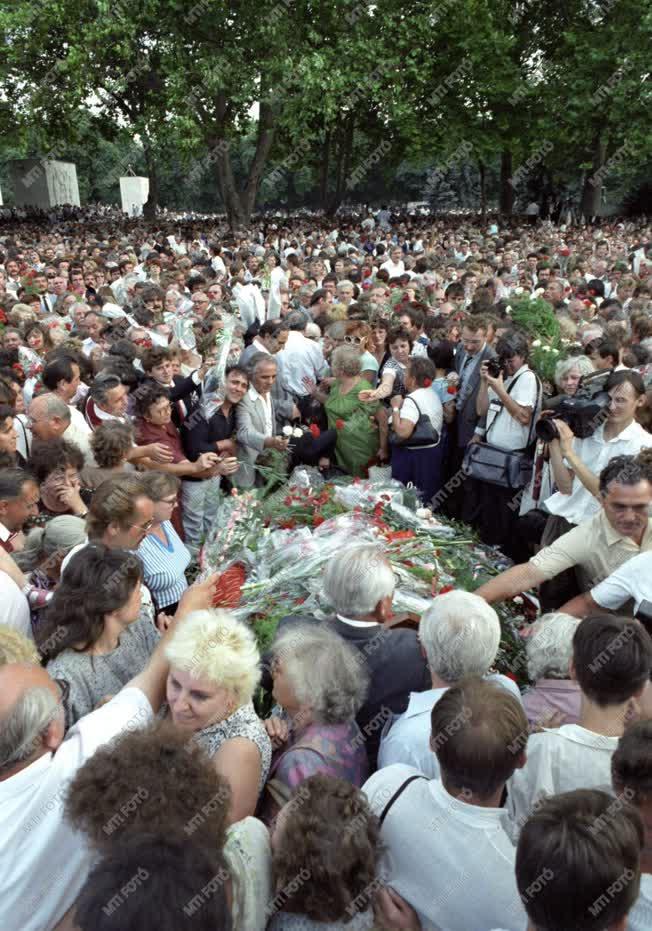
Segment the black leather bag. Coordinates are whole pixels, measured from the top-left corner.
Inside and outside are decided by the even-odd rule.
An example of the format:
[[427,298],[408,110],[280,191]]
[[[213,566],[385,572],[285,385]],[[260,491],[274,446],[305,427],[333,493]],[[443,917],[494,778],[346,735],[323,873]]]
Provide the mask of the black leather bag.
[[410,397],[409,400],[413,402],[419,413],[419,417],[410,436],[406,438],[401,438],[391,429],[388,437],[391,445],[407,448],[416,448],[424,446],[434,446],[438,444],[440,439],[440,435],[433,425],[427,414],[422,413],[416,401]]
[[[466,475],[479,481],[516,491],[528,485],[533,474],[533,452],[532,448],[534,428],[540,394],[540,385],[537,377],[537,397],[531,420],[525,449],[514,451],[501,448],[488,442],[470,443],[465,450],[462,468]],[[510,386],[508,394],[516,383],[517,378]]]

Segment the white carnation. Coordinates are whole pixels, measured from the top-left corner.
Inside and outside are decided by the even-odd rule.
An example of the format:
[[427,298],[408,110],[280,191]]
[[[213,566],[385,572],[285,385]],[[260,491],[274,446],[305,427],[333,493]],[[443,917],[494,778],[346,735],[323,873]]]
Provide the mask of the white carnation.
[[290,437],[293,435],[293,429],[291,425],[285,425],[282,429],[283,436]]
[[303,435],[303,431],[301,428],[297,427],[295,428],[294,428],[292,432],[292,436],[295,438],[301,438]]
[[535,348],[539,348],[542,344],[541,345],[541,340],[537,339],[532,342],[532,347]]
[[543,346],[542,349],[542,351],[546,352],[550,352],[551,351],[551,347],[547,346]]

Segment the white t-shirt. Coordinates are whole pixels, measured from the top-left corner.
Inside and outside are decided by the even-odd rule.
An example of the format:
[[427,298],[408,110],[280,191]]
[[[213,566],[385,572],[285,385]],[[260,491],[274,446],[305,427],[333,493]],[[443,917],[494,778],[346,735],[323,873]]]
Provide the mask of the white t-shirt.
[[[593,435],[583,439],[574,439],[573,444],[574,452],[594,474],[598,475],[608,462],[616,456],[628,455],[636,456],[642,448],[652,446],[652,435],[643,429],[635,420],[617,436],[607,441],[604,437],[604,425],[600,425]],[[566,518],[570,523],[579,524],[593,516],[601,507],[600,501],[574,476],[570,495],[557,492],[544,502],[546,509],[552,514]]]
[[[506,831],[506,810],[473,806],[450,795],[438,780],[417,779],[410,783],[393,804],[383,823],[380,835],[386,850],[381,861],[380,877],[416,910],[424,929],[445,929],[449,931],[476,931],[501,926],[510,931],[522,931],[527,925],[527,918],[517,890],[515,875],[515,850]],[[379,816],[392,797],[408,778],[419,773],[413,767],[397,764],[378,771],[368,779],[362,789],[375,813]]]
[[[526,447],[529,435],[534,436],[534,432],[530,430],[530,425],[522,425],[509,413],[493,390],[488,390],[489,406],[485,439],[488,443],[509,450],[521,450]],[[537,406],[541,399],[536,375],[524,364],[516,373],[504,382],[506,391],[513,383],[514,385],[509,397],[515,402],[523,407],[531,408],[533,417],[537,417]]]
[[71,420],[70,424],[63,435],[63,439],[76,445],[80,450],[84,457],[84,466],[93,468],[96,464],[90,445],[90,439],[93,432],[81,412],[75,408],[69,405],[69,409],[71,414]]
[[29,605],[26,597],[21,591],[16,583],[5,572],[0,572],[0,623],[17,631],[33,640]]
[[616,610],[630,599],[634,600],[636,612],[643,600],[652,601],[652,552],[645,552],[628,559],[623,565],[592,589],[590,593],[595,602],[601,606],[610,610]]
[[399,277],[405,273],[405,266],[403,261],[400,259],[398,263],[394,263],[390,258],[387,261],[381,264],[380,269],[387,271],[390,277]]
[[[426,414],[437,431],[441,432],[443,420],[443,407],[439,398],[432,389],[423,387],[411,392],[404,400],[400,412],[400,417],[415,424],[419,421],[419,413]],[[410,446],[409,441],[405,444]]]
[[538,802],[545,797],[582,788],[602,790],[613,795],[611,784],[611,758],[620,738],[601,735],[588,730],[577,724],[568,724],[556,729],[545,729],[528,737],[526,750],[527,761],[524,767],[516,770],[508,782],[508,807],[515,842],[523,825]]
[[0,882],[0,926],[7,931],[50,931],[74,903],[85,881],[92,859],[92,853],[83,837],[72,830],[64,820],[63,809],[68,783],[98,748],[124,731],[143,727],[153,719],[152,708],[144,693],[135,688],[125,688],[107,704],[78,721],[55,753],[46,753],[29,766],[0,783],[0,860],[3,866]]

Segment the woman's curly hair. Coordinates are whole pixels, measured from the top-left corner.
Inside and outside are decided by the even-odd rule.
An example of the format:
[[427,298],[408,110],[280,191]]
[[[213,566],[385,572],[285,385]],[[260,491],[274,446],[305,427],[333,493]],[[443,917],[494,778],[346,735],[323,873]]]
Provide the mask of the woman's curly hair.
[[305,915],[314,921],[331,922],[348,921],[352,916],[351,908],[361,912],[368,908],[377,886],[377,869],[382,850],[378,819],[372,811],[364,794],[349,782],[332,776],[317,774],[303,781],[294,793],[277,828],[273,867],[276,896],[272,903],[275,909]]
[[96,849],[106,848],[115,841],[139,836],[150,832],[185,838],[188,842],[207,841],[214,850],[221,851],[224,845],[231,795],[229,784],[216,770],[206,752],[168,721],[163,720],[145,728],[130,731],[100,747],[79,770],[70,784],[66,800],[66,817],[74,828],[84,833]]

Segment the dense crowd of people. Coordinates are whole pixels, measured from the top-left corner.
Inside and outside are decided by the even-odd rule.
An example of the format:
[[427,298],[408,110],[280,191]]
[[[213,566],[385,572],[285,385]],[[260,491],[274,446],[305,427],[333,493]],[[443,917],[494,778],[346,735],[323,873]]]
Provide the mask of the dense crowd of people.
[[[643,220],[578,226],[397,215],[385,207],[356,218],[269,218],[236,234],[214,219],[164,217],[152,227],[102,208],[1,214],[0,243],[0,852],[4,868],[0,916],[7,931],[60,931],[401,929],[451,931],[649,931],[652,927],[652,692],[652,395],[647,385],[652,356],[652,230]],[[473,526],[505,569],[472,593],[458,589],[435,597],[416,629],[390,626],[396,578],[381,548],[353,541],[329,562],[321,584],[334,615],[325,621],[297,613],[281,620],[270,652],[261,656],[251,627],[213,605],[215,578],[192,584],[199,552],[230,490],[254,488],[300,464],[329,477],[389,476],[415,491],[422,506]],[[524,593],[541,615],[525,632],[529,689],[495,671],[502,626],[492,605]],[[555,316],[562,339],[543,349],[559,356],[552,380],[540,375],[541,341],[511,318],[517,301]]]

